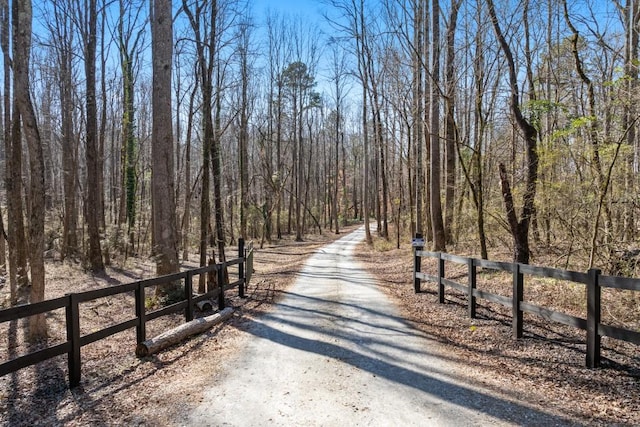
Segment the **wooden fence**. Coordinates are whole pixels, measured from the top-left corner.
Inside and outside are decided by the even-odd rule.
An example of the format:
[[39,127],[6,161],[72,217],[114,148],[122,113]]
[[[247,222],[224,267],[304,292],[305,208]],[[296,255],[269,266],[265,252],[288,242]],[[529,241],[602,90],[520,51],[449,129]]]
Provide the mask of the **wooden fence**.
[[[0,311],[0,323],[14,321],[22,318],[65,308],[66,341],[4,362],[0,364],[0,376],[8,374],[66,353],[68,361],[69,382],[71,387],[79,385],[81,377],[81,347],[129,329],[136,328],[136,340],[138,345],[146,340],[146,322],[166,315],[184,311],[185,321],[188,322],[194,319],[194,307],[198,302],[217,297],[219,311],[225,307],[224,291],[237,287],[240,297],[243,297],[252,272],[253,258],[253,244],[250,242],[245,249],[244,241],[240,238],[237,258],[227,261],[177,273],[115,286],[77,293],[71,293],[61,297],[36,303],[21,305]],[[135,296],[135,317],[128,320],[85,335],[80,334],[80,304],[102,298],[132,292]],[[145,288],[161,285],[184,280],[184,300],[147,313],[145,305]],[[224,284],[224,273],[227,267],[238,265],[238,280],[204,294],[193,296],[193,276],[215,271],[217,275],[217,283]]]
[[[592,368],[599,366],[601,357],[601,337],[606,336],[640,345],[640,332],[604,324],[601,323],[601,292],[603,288],[610,288],[634,291],[640,291],[640,279],[635,279],[602,275],[599,269],[591,269],[586,273],[514,263],[498,262],[458,256],[439,252],[424,251],[422,246],[415,245],[414,256],[414,287],[416,293],[421,292],[421,280],[431,281],[437,284],[437,293],[439,302],[444,303],[446,285],[467,295],[468,315],[472,318],[476,317],[476,299],[483,299],[512,309],[512,327],[514,339],[521,338],[523,334],[523,312],[531,313],[547,320],[556,322],[586,331],[586,366]],[[586,300],[587,314],[586,319],[559,312],[524,301],[525,275],[536,277],[552,278],[586,285]],[[499,271],[511,272],[513,277],[512,282],[512,296],[508,297],[487,292],[476,288],[477,268]],[[462,284],[445,277],[445,262],[467,266],[467,284]],[[433,275],[421,272],[421,260],[424,256],[437,259],[437,274]]]

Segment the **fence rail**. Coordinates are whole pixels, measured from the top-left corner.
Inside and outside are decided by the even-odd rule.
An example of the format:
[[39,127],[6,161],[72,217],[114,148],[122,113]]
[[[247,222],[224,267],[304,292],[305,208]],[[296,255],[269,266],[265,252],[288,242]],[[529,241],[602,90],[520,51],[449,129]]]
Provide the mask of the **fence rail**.
[[[472,319],[476,317],[477,298],[512,308],[512,327],[514,339],[521,338],[523,334],[523,313],[527,312],[548,320],[586,331],[586,366],[592,368],[599,366],[601,358],[601,337],[606,336],[640,345],[640,332],[601,323],[601,294],[603,288],[621,289],[640,292],[640,279],[627,278],[602,275],[599,269],[591,269],[586,273],[514,263],[498,262],[464,257],[438,252],[425,251],[421,246],[416,246],[414,252],[414,288],[416,293],[421,292],[421,281],[435,282],[438,286],[437,291],[439,303],[445,303],[445,286],[456,289],[467,296],[468,314]],[[586,319],[538,306],[524,301],[525,275],[546,278],[552,278],[582,284],[586,286],[586,297],[587,315]],[[477,289],[477,268],[508,272],[512,273],[512,295],[508,297]],[[467,283],[463,284],[445,277],[445,262],[467,266]],[[421,258],[437,258],[437,274],[428,274],[421,271]]]
[[[79,385],[81,378],[81,347],[135,327],[137,345],[146,340],[146,323],[159,317],[183,311],[186,323],[194,319],[194,307],[198,302],[218,297],[218,307],[221,311],[225,306],[225,291],[237,288],[240,297],[244,297],[246,288],[253,272],[253,242],[246,244],[240,238],[238,249],[238,257],[227,261],[172,274],[115,286],[102,288],[78,293],[71,293],[61,297],[36,303],[0,310],[0,323],[15,321],[19,319],[65,308],[66,341],[4,362],[0,364],[0,376],[5,375],[67,353],[70,387]],[[134,292],[135,300],[135,317],[82,336],[80,328],[80,304],[101,298]],[[184,280],[184,300],[150,312],[145,311],[145,288],[170,283]],[[238,265],[238,280],[218,287],[204,294],[193,296],[193,277],[201,274],[216,271],[218,284],[223,284],[226,267]]]

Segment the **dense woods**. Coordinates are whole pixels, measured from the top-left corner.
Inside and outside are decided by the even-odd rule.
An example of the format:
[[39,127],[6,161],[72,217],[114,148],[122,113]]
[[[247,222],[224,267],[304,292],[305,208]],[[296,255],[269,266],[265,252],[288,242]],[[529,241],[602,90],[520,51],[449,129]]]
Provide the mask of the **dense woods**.
[[[584,269],[595,265],[617,274],[632,274],[634,263],[620,263],[638,250],[640,142],[638,131],[638,57],[640,5],[632,0],[518,0],[326,0],[316,4],[322,18],[286,15],[239,0],[126,0],[56,1],[0,0],[0,46],[2,50],[2,175],[0,262],[6,270],[13,304],[24,298],[34,302],[44,298],[45,257],[76,263],[97,273],[113,262],[133,256],[154,257],[159,275],[177,270],[179,262],[195,255],[203,266],[211,258],[225,259],[225,247],[241,237],[265,242],[291,235],[300,240],[309,232],[336,232],[350,220],[364,220],[368,242],[376,234],[398,246],[420,232],[433,250],[463,251],[485,257],[508,250],[519,263],[535,260],[536,253],[554,253],[558,267]],[[31,320],[34,337],[47,333],[43,318]]]

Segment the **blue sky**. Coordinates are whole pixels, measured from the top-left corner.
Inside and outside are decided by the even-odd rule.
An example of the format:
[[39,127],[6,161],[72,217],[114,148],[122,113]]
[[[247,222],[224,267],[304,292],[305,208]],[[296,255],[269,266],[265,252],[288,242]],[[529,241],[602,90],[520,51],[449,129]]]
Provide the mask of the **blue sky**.
[[319,0],[254,0],[254,10],[257,15],[269,9],[276,11],[282,14],[295,14],[304,16],[308,16],[311,18],[320,17],[320,11],[327,7]]

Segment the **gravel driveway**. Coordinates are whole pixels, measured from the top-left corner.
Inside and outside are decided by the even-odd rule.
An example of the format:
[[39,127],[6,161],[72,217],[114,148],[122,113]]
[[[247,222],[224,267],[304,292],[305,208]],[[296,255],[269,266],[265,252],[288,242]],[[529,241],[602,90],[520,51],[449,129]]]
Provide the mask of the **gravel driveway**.
[[233,426],[349,426],[364,425],[385,426],[436,425],[440,426],[503,425],[568,425],[568,421],[495,396],[465,378],[465,369],[450,362],[438,344],[399,317],[397,308],[378,288],[374,279],[361,269],[352,256],[354,248],[364,237],[364,229],[360,229],[319,250],[310,258],[294,284],[277,304],[275,310],[255,320],[248,328],[249,336],[241,352],[225,363],[224,370],[210,381],[211,385],[199,407],[179,423],[184,425]]

